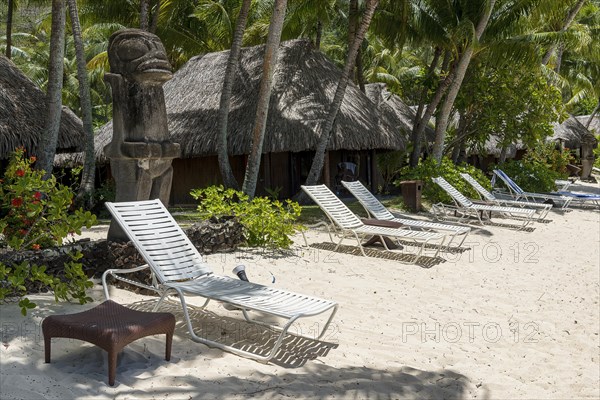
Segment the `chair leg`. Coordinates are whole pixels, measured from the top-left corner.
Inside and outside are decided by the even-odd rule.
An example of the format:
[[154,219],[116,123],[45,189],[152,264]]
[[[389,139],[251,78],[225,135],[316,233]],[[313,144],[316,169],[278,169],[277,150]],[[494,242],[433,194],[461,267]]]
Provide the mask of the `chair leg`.
[[45,359],[45,363],[50,363],[51,361],[51,337],[44,335],[44,339]]
[[115,349],[108,351],[108,368],[109,386],[114,386],[116,375],[117,353],[118,353]]
[[172,344],[173,336],[174,332],[172,331],[166,334],[165,358],[165,360],[168,361],[170,361],[171,356]]

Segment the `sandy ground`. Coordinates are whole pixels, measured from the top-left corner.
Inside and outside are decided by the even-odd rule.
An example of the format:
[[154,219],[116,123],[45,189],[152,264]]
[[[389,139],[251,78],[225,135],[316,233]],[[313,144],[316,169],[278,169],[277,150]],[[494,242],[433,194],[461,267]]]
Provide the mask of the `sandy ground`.
[[[554,211],[549,214],[550,223],[536,223],[532,232],[513,230],[498,226],[475,228],[459,251],[441,253],[439,259],[425,258],[417,265],[406,263],[410,245],[398,257],[371,250],[369,258],[356,255],[355,243],[348,239],[342,249],[332,253],[326,232],[310,230],[307,235],[310,247],[305,247],[300,234],[290,252],[280,253],[241,250],[232,254],[213,255],[206,257],[216,273],[230,275],[233,266],[245,263],[250,280],[336,301],[341,307],[323,341],[290,339],[272,363],[264,364],[208,347],[190,340],[175,298],[163,308],[175,313],[178,320],[170,363],[164,360],[164,336],[150,336],[128,345],[119,356],[115,387],[107,386],[107,353],[90,344],[71,339],[53,339],[51,364],[45,364],[40,321],[49,314],[78,312],[95,306],[104,299],[99,283],[91,293],[94,303],[84,305],[55,303],[50,295],[33,295],[39,306],[23,318],[13,304],[0,305],[1,342],[0,351],[0,399],[235,399],[252,397],[262,399],[288,398],[501,399],[600,399],[600,212],[596,210],[575,210],[567,213]],[[223,341],[255,344],[259,350],[268,336],[261,329],[239,322],[240,312],[226,310],[218,303],[211,303],[208,312],[195,310],[193,315],[204,335],[223,335]],[[138,309],[150,310],[155,299],[111,287],[112,299]],[[323,318],[301,322],[291,331],[313,337]],[[94,228],[86,235],[101,238],[106,229]],[[587,191],[599,188],[588,184]]]

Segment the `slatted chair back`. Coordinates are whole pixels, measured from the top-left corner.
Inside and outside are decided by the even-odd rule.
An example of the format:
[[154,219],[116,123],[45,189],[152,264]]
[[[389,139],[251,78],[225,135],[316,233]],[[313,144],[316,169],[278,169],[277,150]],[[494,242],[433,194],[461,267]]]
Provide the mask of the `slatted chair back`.
[[484,198],[484,200],[492,201],[496,201],[495,195],[494,197],[492,193],[491,193],[469,174],[467,173],[460,173],[461,176]]
[[515,182],[507,175],[502,170],[496,169],[497,170],[493,170],[494,174],[495,174],[505,183],[509,190],[514,192],[515,194],[520,195],[525,193],[523,189],[519,187],[517,183]]
[[391,220],[395,219],[394,215],[367,189],[364,186],[360,181],[354,181],[350,182],[346,181],[342,181],[343,186],[355,197],[356,197],[366,210],[375,218],[379,220]]
[[114,218],[118,220],[124,231],[140,252],[158,279],[162,283],[188,280],[212,273],[211,269],[203,260],[200,254],[159,199],[137,202],[121,202],[115,203],[107,202],[106,206]]
[[432,178],[432,180],[445,190],[455,201],[463,207],[471,207],[474,203],[461,193],[449,183],[442,177],[438,177],[436,178]]
[[334,223],[345,229],[353,229],[364,225],[358,217],[325,185],[320,185],[306,186],[302,185],[301,187],[309,196],[327,215]]

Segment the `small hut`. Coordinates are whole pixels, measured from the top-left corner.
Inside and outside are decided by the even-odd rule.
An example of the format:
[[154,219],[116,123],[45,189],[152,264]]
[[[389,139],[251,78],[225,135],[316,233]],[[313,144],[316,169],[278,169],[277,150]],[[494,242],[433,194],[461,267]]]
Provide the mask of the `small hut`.
[[[267,189],[276,189],[282,197],[294,195],[305,181],[319,138],[320,128],[325,120],[342,72],[334,63],[304,40],[282,42],[280,47],[263,148],[262,166],[257,190],[264,194]],[[216,154],[218,139],[217,121],[225,68],[230,51],[224,51],[193,57],[164,86],[169,129],[172,141],[181,145],[182,158],[173,160],[174,175],[171,201],[175,204],[192,203],[189,190],[221,182]],[[376,176],[374,155],[377,150],[396,150],[404,148],[405,139],[391,122],[379,120],[375,106],[354,84],[350,83],[334,125],[329,144],[323,180],[328,183],[335,174],[338,163],[349,161],[359,165],[359,177],[368,184],[375,185]],[[251,148],[251,134],[255,118],[257,94],[262,74],[264,46],[243,48],[234,83],[229,116],[228,137],[228,150],[233,171],[240,184],[243,179],[247,157]],[[97,151],[101,151],[112,137],[112,122],[102,127],[97,138]]]
[[[46,101],[46,95],[7,58],[0,55],[0,160],[8,159],[16,147],[24,147],[29,155],[34,155],[38,154],[41,135],[44,129],[47,106]],[[63,108],[57,146],[57,153],[75,151],[81,148],[84,142],[84,134],[81,120],[68,108]]]
[[[596,113],[589,125],[587,129],[595,135],[600,135],[600,114]],[[593,117],[591,115],[587,115],[585,116],[579,116],[575,117],[582,125],[587,126],[588,121]]]
[[581,170],[580,175],[582,179],[589,179],[594,159],[594,155],[593,151],[598,145],[598,141],[595,137],[576,117],[571,116],[561,124],[554,124],[554,133],[550,140],[558,142],[561,148],[567,148],[574,150],[581,163]]

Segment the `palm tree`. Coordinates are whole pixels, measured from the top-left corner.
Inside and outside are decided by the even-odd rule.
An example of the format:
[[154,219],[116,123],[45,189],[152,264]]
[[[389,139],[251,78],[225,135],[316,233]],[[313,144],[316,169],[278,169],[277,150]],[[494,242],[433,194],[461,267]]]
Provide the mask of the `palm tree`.
[[484,9],[475,28],[473,37],[463,50],[458,61],[453,78],[439,113],[436,119],[435,140],[432,153],[433,158],[440,163],[442,158],[444,146],[444,141],[450,115],[453,105],[474,52],[476,43],[481,37],[488,23],[496,0],[487,0],[484,4]]
[[[558,32],[560,34],[565,33],[575,19],[577,15],[587,0],[578,0],[577,2],[571,10],[569,10],[568,14],[562,26]],[[547,65],[552,55],[556,49],[557,45],[556,44],[552,44],[544,56],[542,60],[542,65]]]
[[15,0],[8,0],[7,8],[6,31],[6,57],[10,60],[12,53],[11,49],[12,43],[12,29],[13,13],[15,6]]
[[222,93],[221,93],[218,124],[219,137],[218,150],[218,159],[220,172],[225,186],[237,189],[239,186],[237,181],[234,176],[229,162],[227,140],[228,117],[233,84],[235,79],[235,75],[241,52],[243,34],[248,16],[251,0],[243,0],[238,16],[235,30],[224,76]]
[[269,105],[274,78],[274,73],[277,63],[278,48],[280,43],[281,35],[287,4],[287,0],[275,0],[269,31],[265,48],[265,53],[263,61],[263,72],[258,95],[256,117],[252,135],[252,147],[248,159],[242,191],[251,198],[254,197],[260,165],[264,136]]
[[84,163],[79,192],[77,196],[77,201],[87,200],[87,206],[91,209],[93,197],[95,169],[94,132],[93,133],[92,110],[90,92],[90,86],[87,72],[83,41],[76,0],[67,0],[67,4],[69,12],[77,62],[77,74],[79,85],[80,108],[82,114],[83,128],[86,140]]
[[65,7],[64,0],[52,0],[52,22],[50,46],[50,58],[48,68],[47,110],[45,128],[41,140],[40,152],[36,168],[45,171],[45,176],[49,177],[52,172],[54,158],[60,125],[62,109],[63,60],[64,56],[65,26]]
[[[333,124],[341,106],[350,77],[351,72],[354,67],[359,48],[364,38],[376,8],[380,0],[367,0],[366,8],[352,44],[349,48],[344,68],[336,89],[332,103],[330,106],[329,113],[321,129],[319,141],[315,150],[315,155],[307,177],[306,185],[315,185],[318,181],[323,169],[326,149],[333,129]],[[299,199],[304,199],[302,193]]]

